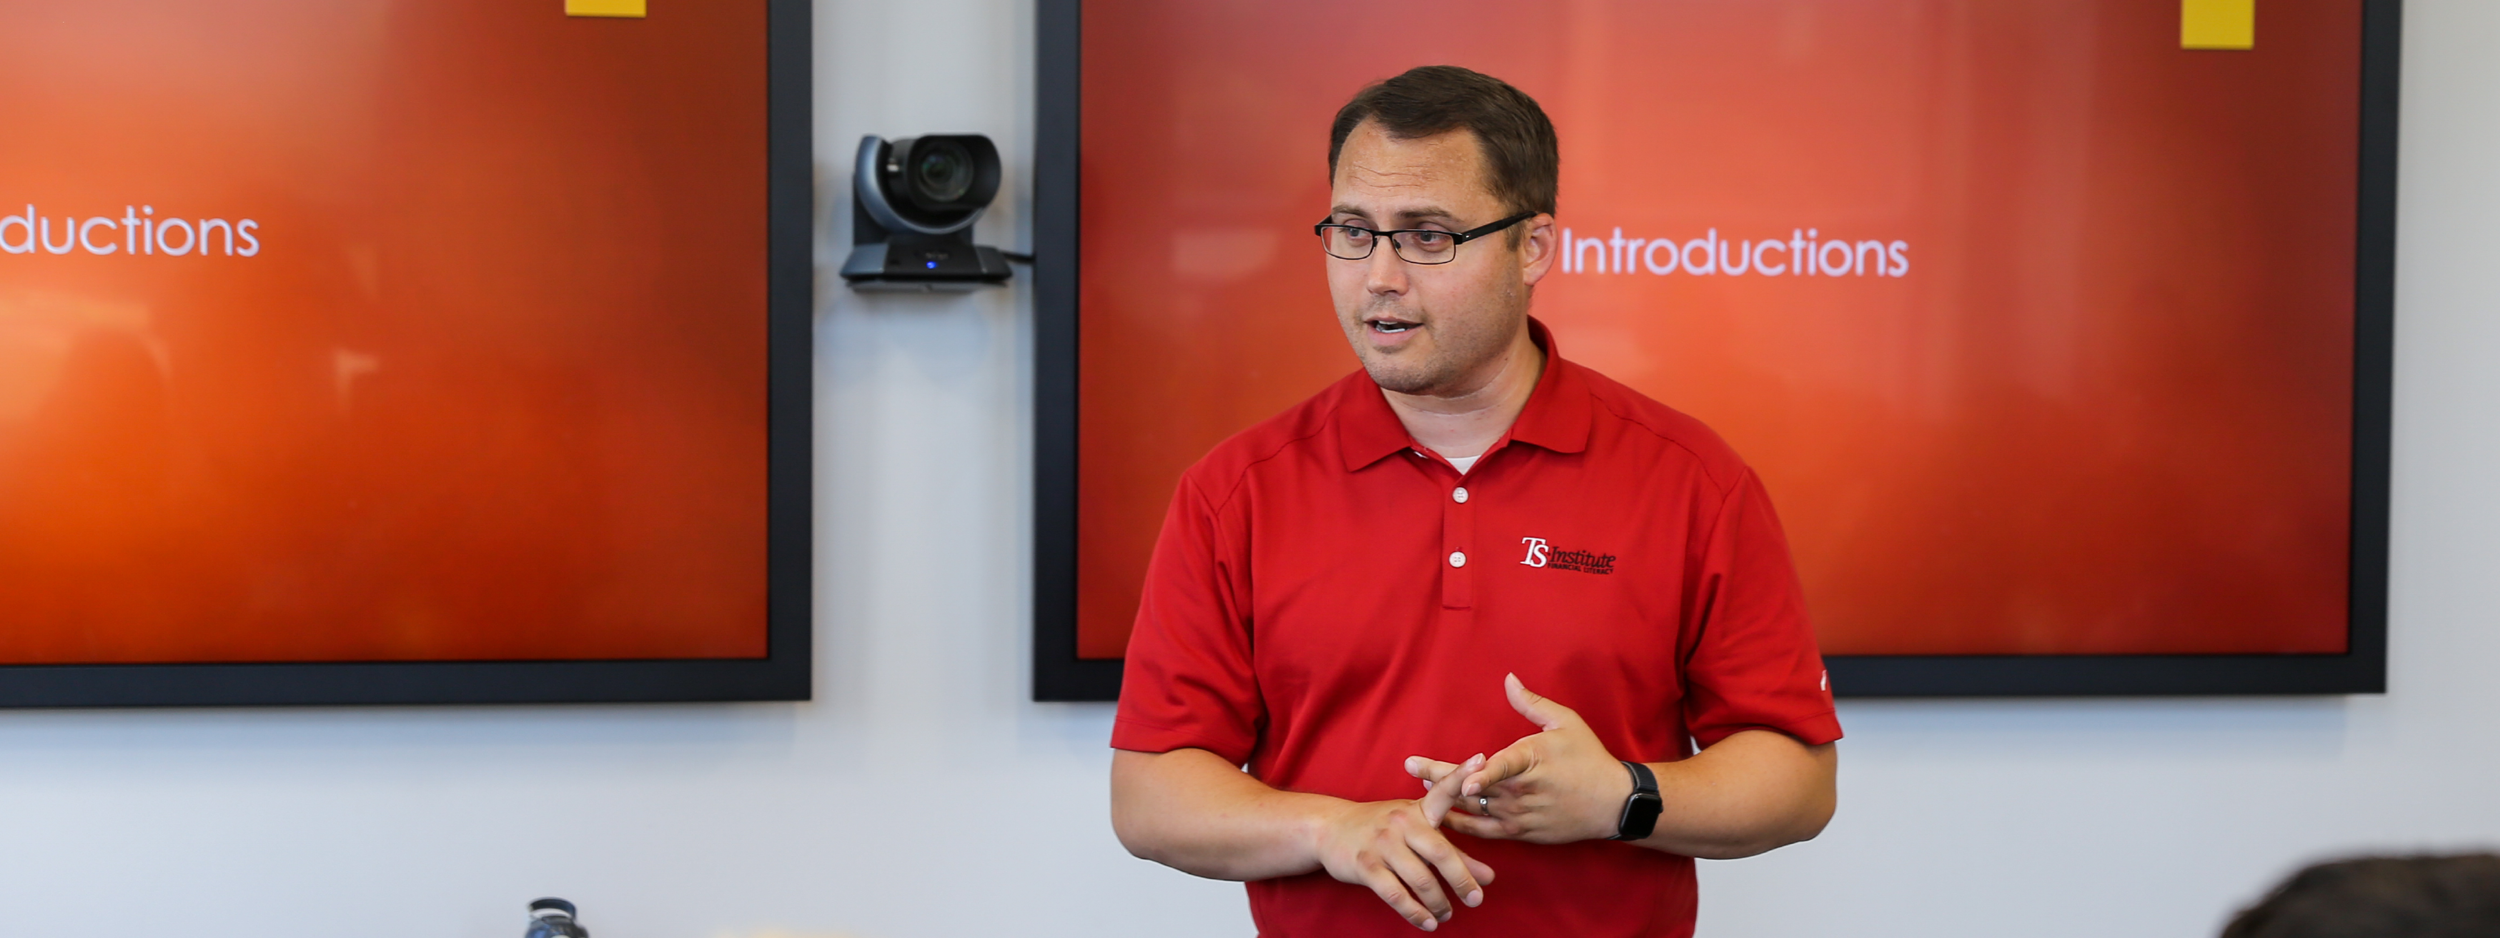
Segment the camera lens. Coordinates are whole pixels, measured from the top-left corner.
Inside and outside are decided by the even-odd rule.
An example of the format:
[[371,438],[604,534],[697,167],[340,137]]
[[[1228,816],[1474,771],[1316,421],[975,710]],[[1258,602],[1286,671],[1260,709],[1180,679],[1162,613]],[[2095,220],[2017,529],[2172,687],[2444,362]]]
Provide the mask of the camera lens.
[[911,175],[912,182],[926,199],[937,202],[951,202],[964,198],[974,181],[973,161],[970,152],[960,143],[949,140],[929,142],[925,151],[914,154]]
[[856,184],[863,209],[883,228],[929,235],[951,234],[969,226],[996,196],[1002,181],[1002,164],[995,144],[979,134],[952,134],[884,140],[873,136],[863,138]]

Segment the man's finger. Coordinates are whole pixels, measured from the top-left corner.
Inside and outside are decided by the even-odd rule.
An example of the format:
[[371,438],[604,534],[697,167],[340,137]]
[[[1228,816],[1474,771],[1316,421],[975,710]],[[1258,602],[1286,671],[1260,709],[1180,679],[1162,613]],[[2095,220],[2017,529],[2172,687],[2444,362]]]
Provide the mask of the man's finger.
[[1447,830],[1474,837],[1489,839],[1507,839],[1513,836],[1508,826],[1502,821],[1493,818],[1461,813],[1449,816],[1444,824]]
[[[1460,795],[1459,785],[1443,783],[1431,786],[1420,803],[1420,807],[1427,821],[1437,826],[1448,813]],[[1452,769],[1445,779],[1464,777],[1464,773],[1474,772],[1483,766],[1485,757],[1479,754]]]
[[1483,896],[1480,884],[1475,879],[1464,853],[1436,832],[1430,835],[1410,836],[1409,845],[1419,858],[1429,863],[1449,885],[1451,894],[1471,908],[1481,904]]
[[1545,731],[1552,731],[1579,721],[1576,713],[1569,708],[1528,690],[1514,673],[1505,676],[1505,691],[1509,702],[1516,712]]
[[1405,848],[1385,851],[1385,859],[1410,892],[1437,921],[1448,921],[1454,911],[1451,901],[1431,867],[1411,851],[1411,839]]
[[1482,766],[1463,776],[1463,780],[1454,797],[1476,797],[1502,781],[1526,772],[1534,763],[1523,740],[1494,754]]
[[1375,894],[1411,923],[1424,930],[1429,931],[1436,929],[1439,922],[1408,891],[1398,876],[1384,863],[1376,861],[1364,869],[1363,884],[1374,890]]
[[1456,768],[1458,764],[1440,761],[1421,756],[1409,756],[1405,762],[1405,770],[1412,776],[1429,781],[1445,775],[1451,770]]

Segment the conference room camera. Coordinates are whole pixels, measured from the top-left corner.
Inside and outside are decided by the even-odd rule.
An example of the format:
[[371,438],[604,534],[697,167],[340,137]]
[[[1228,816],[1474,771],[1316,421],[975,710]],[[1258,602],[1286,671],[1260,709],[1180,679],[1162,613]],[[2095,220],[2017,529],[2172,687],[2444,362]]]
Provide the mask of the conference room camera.
[[974,244],[970,230],[997,194],[1004,172],[997,148],[987,137],[975,134],[919,136],[888,141],[873,135],[863,138],[856,158],[854,183],[854,247],[840,274],[858,290],[950,292],[1004,283],[1011,275],[1005,255],[994,247]]

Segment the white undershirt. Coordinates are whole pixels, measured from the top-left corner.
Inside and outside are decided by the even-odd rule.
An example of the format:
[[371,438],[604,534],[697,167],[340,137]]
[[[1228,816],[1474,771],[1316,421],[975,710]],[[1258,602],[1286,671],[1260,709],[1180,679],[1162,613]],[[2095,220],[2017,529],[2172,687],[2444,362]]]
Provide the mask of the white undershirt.
[[1462,475],[1468,472],[1473,464],[1481,457],[1481,453],[1477,456],[1448,458],[1448,460]]

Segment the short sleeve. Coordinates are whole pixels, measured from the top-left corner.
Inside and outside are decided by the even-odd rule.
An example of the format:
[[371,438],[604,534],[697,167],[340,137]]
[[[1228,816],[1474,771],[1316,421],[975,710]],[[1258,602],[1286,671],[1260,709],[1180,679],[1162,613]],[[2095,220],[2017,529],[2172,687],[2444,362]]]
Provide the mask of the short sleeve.
[[1737,732],[1756,728],[1777,730],[1813,746],[1841,738],[1828,681],[1783,533],[1759,478],[1748,468],[1724,497],[1701,545],[1696,545],[1697,575],[1690,579],[1692,622],[1686,631],[1684,719],[1694,739],[1705,747]]
[[1129,641],[1111,747],[1124,750],[1162,752],[1183,748],[1205,748],[1235,764],[1247,762],[1265,716],[1253,669],[1251,625],[1247,611],[1247,533],[1237,520],[1228,524],[1204,495],[1193,473],[1181,480],[1147,569],[1138,616]]

